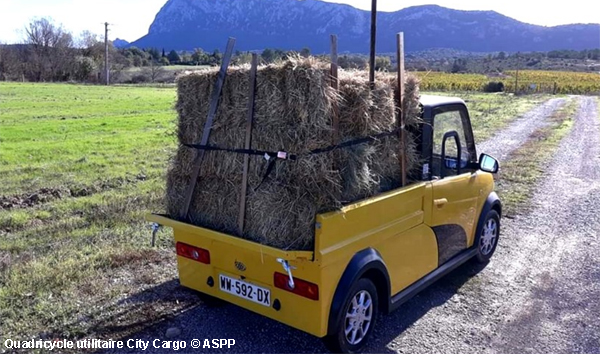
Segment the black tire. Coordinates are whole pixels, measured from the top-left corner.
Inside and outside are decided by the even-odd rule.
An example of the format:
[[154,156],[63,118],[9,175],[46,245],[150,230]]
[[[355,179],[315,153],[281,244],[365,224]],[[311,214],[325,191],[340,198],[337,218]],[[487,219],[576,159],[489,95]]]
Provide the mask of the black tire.
[[[334,353],[355,353],[361,350],[368,340],[375,326],[379,308],[377,289],[370,279],[362,278],[354,284],[348,293],[341,311],[337,332],[335,334],[325,337],[323,340],[328,349]],[[353,301],[357,297],[357,304],[362,293],[365,304],[369,298],[365,295],[368,294],[371,300],[370,304],[364,312],[359,310],[358,319],[354,322],[355,329],[351,328],[347,337],[346,333],[346,329],[352,326],[352,320],[347,318],[351,311],[355,311],[357,307]],[[360,335],[359,330],[363,334],[362,338],[359,342],[353,343],[348,339],[348,336],[352,337],[352,332],[356,336]],[[365,322],[368,316],[370,320],[367,326]],[[364,306],[359,306],[358,309],[362,308]]]
[[500,216],[496,210],[490,210],[487,214],[480,228],[478,228],[475,244],[477,248],[477,253],[475,260],[480,263],[487,263],[495,252],[500,236]]

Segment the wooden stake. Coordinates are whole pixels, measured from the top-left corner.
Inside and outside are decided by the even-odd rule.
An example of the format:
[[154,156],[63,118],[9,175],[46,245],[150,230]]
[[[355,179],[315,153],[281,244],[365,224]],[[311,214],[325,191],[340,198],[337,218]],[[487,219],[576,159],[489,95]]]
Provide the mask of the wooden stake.
[[[245,149],[251,149],[251,141],[255,108],[255,103],[258,60],[258,54],[254,53],[252,55],[250,78],[250,91],[248,105],[248,111],[246,124]],[[240,211],[238,221],[238,231],[240,236],[243,237],[246,211],[246,206],[248,179],[249,167],[249,155],[244,155],[243,175],[240,202]]]
[[376,45],[377,21],[377,0],[372,0],[371,21],[371,31],[370,54],[370,65],[369,78],[370,86],[372,90],[375,88],[375,79]]
[[[223,85],[227,75],[227,69],[231,60],[236,39],[230,37],[228,41],[217,81],[213,90],[210,103],[207,120],[204,127],[202,136],[201,145],[207,145],[210,135],[214,119],[216,115],[222,91]],[[201,164],[204,156],[205,150],[198,150],[195,158],[192,164],[193,168],[190,183],[186,192],[186,198],[182,206],[179,218],[186,221],[193,196],[200,171]]]
[[[331,85],[333,89],[337,92],[339,90],[338,67],[338,52],[337,35],[331,35]],[[333,128],[333,144],[339,144],[339,108],[336,101],[334,101],[333,106],[333,120],[332,124]]]
[[397,34],[397,50],[398,72],[398,117],[400,129],[400,142],[401,146],[400,157],[401,179],[401,186],[403,187],[407,184],[406,168],[405,133],[405,120],[403,102],[405,90],[405,76],[404,33],[401,32]]

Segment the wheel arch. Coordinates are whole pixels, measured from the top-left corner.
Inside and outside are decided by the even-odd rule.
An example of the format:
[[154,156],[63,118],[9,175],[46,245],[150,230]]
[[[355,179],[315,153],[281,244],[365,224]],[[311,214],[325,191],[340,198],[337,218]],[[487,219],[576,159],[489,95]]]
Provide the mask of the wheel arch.
[[336,333],[342,315],[344,301],[353,284],[361,278],[367,278],[373,282],[377,290],[377,294],[379,301],[379,310],[385,313],[389,312],[391,288],[389,275],[387,268],[383,259],[378,251],[372,248],[367,248],[355,254],[347,266],[339,281],[331,303],[327,331],[328,335],[332,335]]
[[501,218],[502,216],[502,204],[496,192],[491,192],[484,204],[478,221],[477,226],[476,232],[474,240],[476,242],[480,234],[483,227],[484,221],[485,223],[485,218],[489,212],[489,211],[494,210],[498,213]]

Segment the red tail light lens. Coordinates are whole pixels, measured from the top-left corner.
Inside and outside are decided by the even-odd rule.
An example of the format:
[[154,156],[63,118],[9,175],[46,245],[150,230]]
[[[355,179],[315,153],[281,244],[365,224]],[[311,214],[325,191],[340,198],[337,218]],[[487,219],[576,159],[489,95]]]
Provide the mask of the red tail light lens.
[[210,264],[210,252],[207,250],[189,245],[185,244],[186,243],[177,242],[176,247],[177,255],[200,262],[206,264]]
[[285,290],[304,297],[308,298],[312,300],[319,300],[318,285],[293,277],[295,287],[292,290],[289,286],[289,276],[285,274],[276,272],[274,275],[274,287]]

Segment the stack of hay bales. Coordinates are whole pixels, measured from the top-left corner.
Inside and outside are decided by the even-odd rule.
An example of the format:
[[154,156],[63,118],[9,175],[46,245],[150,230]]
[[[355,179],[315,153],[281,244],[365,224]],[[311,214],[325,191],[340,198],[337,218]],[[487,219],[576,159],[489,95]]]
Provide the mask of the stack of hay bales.
[[[245,234],[238,236],[277,248],[301,250],[313,248],[315,214],[337,209],[343,205],[399,187],[400,183],[399,153],[403,150],[396,135],[368,144],[302,157],[295,161],[278,161],[275,169],[265,182],[256,190],[264,176],[268,161],[258,156],[250,156]],[[395,81],[391,75],[381,75],[374,90],[370,90],[367,73],[360,71],[339,71],[339,93],[330,87],[329,65],[312,58],[294,58],[281,63],[260,67],[258,71],[252,149],[300,154],[332,145],[332,124],[335,103],[339,108],[339,129],[340,143],[396,129]],[[244,155],[218,151],[206,151],[201,167],[187,221],[193,224],[234,235],[238,234],[237,227]],[[226,148],[242,148],[245,140],[249,84],[249,66],[229,68],[217,114],[208,144]],[[178,139],[181,144],[199,144],[207,117],[210,97],[218,75],[216,69],[184,75],[178,78]],[[171,163],[167,178],[167,208],[171,217],[178,219],[191,177],[196,150],[180,145]],[[418,101],[418,81],[413,77],[408,77],[404,106],[408,125],[417,124],[419,112]],[[416,165],[417,156],[412,139],[407,139],[406,150],[409,170]]]

